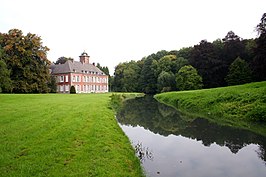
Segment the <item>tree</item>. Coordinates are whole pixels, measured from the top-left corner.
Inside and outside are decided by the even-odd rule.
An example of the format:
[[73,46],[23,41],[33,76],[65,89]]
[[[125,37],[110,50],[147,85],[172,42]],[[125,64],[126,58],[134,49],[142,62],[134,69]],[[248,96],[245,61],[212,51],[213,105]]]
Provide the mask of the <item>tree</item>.
[[247,62],[243,60],[239,57],[234,60],[234,61],[230,66],[228,76],[227,74],[226,80],[229,86],[230,85],[238,85],[247,83],[251,82],[251,71],[249,67]]
[[57,88],[56,77],[51,75],[50,78],[51,76],[50,82],[48,84],[49,90],[50,88],[50,93],[56,93],[57,92]]
[[165,92],[175,90],[176,85],[175,80],[175,75],[170,71],[171,72],[162,71],[159,75],[157,81],[158,87],[158,91],[161,92]]
[[109,70],[107,66],[103,66],[103,67],[99,64],[101,63],[97,63],[96,66],[97,67],[107,75],[110,76]]
[[198,75],[197,71],[193,66],[189,65],[185,66],[183,66],[178,72],[176,78],[176,84],[178,89],[181,90],[190,90],[201,89],[203,85],[202,83],[202,79],[200,75]]
[[259,37],[255,40],[256,42],[256,46],[254,50],[255,54],[255,56],[252,62],[253,70],[253,72],[255,76],[256,81],[261,81],[266,80],[266,41],[266,13],[264,13],[261,19],[261,21],[257,26],[257,31],[259,35]]
[[182,57],[178,57],[178,58],[174,55],[167,55],[159,59],[157,63],[155,62],[157,65],[156,69],[156,73],[158,73],[158,75],[163,71],[168,72],[177,73],[180,68],[188,64],[188,60],[187,60]]
[[54,63],[57,64],[64,64],[66,61],[71,60],[73,61],[74,59],[70,57],[66,57],[62,56],[63,57],[58,58],[56,62]]
[[76,90],[74,86],[71,86],[70,90],[70,94],[76,94]]
[[4,55],[3,59],[7,66],[7,69],[10,70],[10,79],[12,80],[12,84],[13,92],[22,93],[45,93],[50,91],[48,85],[50,78],[49,68],[50,62],[47,58],[46,54],[49,49],[45,46],[42,45],[42,42],[40,37],[34,34],[28,33],[27,35],[23,35],[22,31],[17,29],[13,29],[6,33],[0,33],[0,45],[3,49]]
[[153,59],[152,56],[148,56],[144,61],[144,63],[141,71],[140,84],[141,89],[142,87],[142,92],[143,92],[147,94],[155,94],[157,91],[157,80],[155,70],[151,67],[153,62],[153,61],[157,61]]
[[226,76],[227,70],[226,66],[220,57],[218,51],[219,51],[217,46],[205,40],[202,40],[199,45],[195,45],[192,50],[191,52],[191,56],[189,62],[194,68],[196,68],[199,73],[199,74],[203,79],[203,83],[205,88],[211,88],[225,85],[225,83],[224,79]]
[[245,56],[245,45],[243,40],[237,35],[232,31],[229,31],[223,40],[224,44],[224,49],[223,53],[224,53],[223,59],[227,65],[227,68],[239,55],[239,57],[244,58]]
[[12,83],[10,77],[10,71],[8,70],[6,65],[4,61],[0,59],[0,93],[3,92],[10,92],[11,90],[11,85]]
[[141,69],[138,62],[136,62],[132,60],[133,61],[121,63],[115,68],[114,87],[115,92],[116,91],[131,92],[136,92],[140,91],[139,85],[139,81]]
[[266,14],[265,12],[262,16],[261,21],[257,26],[256,29],[259,35],[264,34],[266,33]]

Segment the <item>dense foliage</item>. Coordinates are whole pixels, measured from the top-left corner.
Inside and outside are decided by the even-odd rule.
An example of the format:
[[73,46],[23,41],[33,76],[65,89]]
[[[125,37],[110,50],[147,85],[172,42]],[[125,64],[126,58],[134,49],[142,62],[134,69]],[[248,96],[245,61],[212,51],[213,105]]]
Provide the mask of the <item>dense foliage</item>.
[[[218,39],[212,42],[205,40],[200,41],[200,43],[191,47],[181,48],[180,50],[168,51],[163,50],[145,57],[138,61],[133,61],[121,63],[116,66],[114,76],[114,81],[112,87],[112,91],[135,92],[143,92],[148,94],[176,90],[181,90],[177,86],[178,84],[175,79],[180,68],[186,65],[190,65],[194,67],[198,73],[202,78],[203,88],[211,88],[231,85],[230,77],[238,75],[239,72],[243,74],[235,77],[233,84],[239,84],[249,82],[266,80],[266,13],[261,17],[261,22],[257,25],[257,29],[259,36],[255,39],[243,39],[237,35],[233,31],[229,31],[223,39]],[[243,61],[245,66],[236,66],[241,65],[239,62],[233,63],[239,56]],[[243,70],[238,71],[244,67],[245,73],[244,75]]]
[[[50,61],[48,60],[46,55],[49,50],[47,47],[42,45],[42,42],[40,37],[34,34],[28,33],[27,35],[23,35],[22,31],[17,29],[12,29],[7,33],[0,33],[0,53],[1,67],[4,68],[5,72],[6,81],[1,80],[1,84],[5,82],[5,87],[4,85],[3,91],[7,92],[24,93],[45,93],[50,91],[50,88],[48,86],[50,82],[50,78],[49,69]],[[11,80],[11,86],[6,86],[7,83],[9,83],[9,79]],[[8,79],[8,74],[10,77]]]
[[230,65],[228,74],[226,78],[225,78],[229,86],[230,85],[238,85],[248,83],[251,81],[251,71],[249,67],[247,62],[243,60],[239,57]]
[[70,57],[66,57],[62,56],[63,57],[58,58],[56,62],[53,64],[64,64],[66,61],[71,60],[73,61],[74,59]]
[[183,67],[178,71],[176,79],[177,87],[180,90],[190,90],[201,89],[203,84],[202,83],[202,77],[198,75],[197,71],[193,66],[189,65]]
[[71,86],[70,90],[70,94],[76,94],[76,90],[74,86]]

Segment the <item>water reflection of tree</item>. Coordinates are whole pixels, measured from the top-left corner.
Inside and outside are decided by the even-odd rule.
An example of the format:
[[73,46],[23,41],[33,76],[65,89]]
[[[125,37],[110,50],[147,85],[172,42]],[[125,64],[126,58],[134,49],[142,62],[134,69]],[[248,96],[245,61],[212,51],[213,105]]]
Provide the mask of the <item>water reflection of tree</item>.
[[140,160],[141,162],[141,163],[145,161],[146,159],[151,160],[153,160],[154,157],[152,151],[147,147],[145,147],[141,144],[143,143],[139,143],[139,142],[135,145],[134,146],[136,154]]
[[256,134],[246,130],[237,129],[232,127],[222,126],[212,123],[205,119],[197,118],[199,119],[191,119],[185,118],[173,108],[159,103],[151,97],[147,96],[146,97],[129,100],[124,103],[119,113],[117,113],[117,117],[118,121],[122,124],[135,126],[139,125],[153,132],[164,136],[168,136],[169,134],[180,135],[200,141],[201,140],[204,146],[209,146],[215,142],[217,144],[228,147],[232,153],[236,153],[242,148],[248,144],[254,143],[255,144],[259,144],[260,147],[257,152],[259,157],[265,161],[266,161],[265,155],[266,141],[265,137]]

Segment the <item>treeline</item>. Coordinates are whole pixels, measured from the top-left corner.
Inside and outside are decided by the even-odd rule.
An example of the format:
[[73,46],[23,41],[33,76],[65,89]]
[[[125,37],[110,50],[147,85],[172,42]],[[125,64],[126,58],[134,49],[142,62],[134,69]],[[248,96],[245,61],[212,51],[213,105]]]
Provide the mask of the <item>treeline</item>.
[[13,29],[6,33],[0,33],[0,92],[27,93],[46,93],[51,91],[52,84],[50,75],[49,70],[50,62],[47,58],[47,53],[50,49],[42,45],[42,41],[40,37],[34,34],[28,33],[27,35],[23,35],[22,31],[17,29]]
[[233,31],[229,31],[223,39],[218,39],[212,42],[205,40],[200,41],[200,43],[191,47],[186,47],[179,50],[169,51],[163,50],[145,57],[138,61],[133,61],[121,63],[116,66],[114,76],[112,83],[112,91],[131,92],[142,92],[150,94],[161,92],[176,90],[186,90],[202,88],[211,88],[231,85],[242,84],[255,81],[261,81],[266,80],[266,13],[264,13],[259,24],[255,27],[258,33],[258,37],[255,39],[243,39],[237,35]]

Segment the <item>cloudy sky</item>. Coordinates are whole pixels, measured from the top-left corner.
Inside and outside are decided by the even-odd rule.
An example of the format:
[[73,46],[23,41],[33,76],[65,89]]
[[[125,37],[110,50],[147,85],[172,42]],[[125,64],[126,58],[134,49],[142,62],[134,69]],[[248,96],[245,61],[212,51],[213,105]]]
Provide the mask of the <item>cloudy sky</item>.
[[254,31],[255,26],[259,23],[263,13],[266,12],[266,0],[205,0],[1,0],[0,5],[0,32],[6,33],[11,29],[16,28],[22,30],[24,34],[30,32],[41,36],[44,45],[50,48],[48,55],[49,60],[53,61],[62,56],[71,57],[77,60],[79,55],[85,50],[91,57],[91,62],[95,62],[108,67],[113,72],[115,66],[121,62],[133,60],[139,60],[143,57],[161,50],[177,50],[183,47],[188,47],[199,43],[203,38],[212,41],[218,38],[223,38],[230,30],[234,31],[237,35],[243,38],[255,38],[257,34]]

